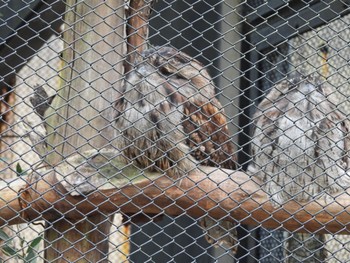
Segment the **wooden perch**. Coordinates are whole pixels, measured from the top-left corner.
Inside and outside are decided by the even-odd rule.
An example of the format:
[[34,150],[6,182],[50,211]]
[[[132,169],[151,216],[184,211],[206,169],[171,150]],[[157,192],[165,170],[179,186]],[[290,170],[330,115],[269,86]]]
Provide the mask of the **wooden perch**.
[[126,28],[127,42],[127,53],[128,55],[124,66],[125,68],[125,73],[130,71],[134,62],[141,52],[147,49],[147,44],[149,32],[149,27],[148,25],[149,21],[149,17],[151,13],[151,6],[153,2],[152,0],[131,0],[127,12],[127,24]]
[[[291,201],[281,208],[275,209],[268,200],[267,196],[253,180],[243,172],[233,171],[207,167],[201,167],[186,177],[174,182],[165,176],[154,173],[147,173],[143,174],[136,168],[130,166],[126,167],[115,159],[106,160],[111,156],[117,156],[111,151],[102,152],[88,151],[84,158],[80,155],[71,157],[64,163],[50,170],[38,170],[31,176],[32,180],[27,184],[21,177],[10,183],[2,182],[1,186],[0,215],[2,225],[21,223],[24,219],[19,214],[26,215],[28,220],[33,221],[41,219],[52,220],[63,215],[67,218],[76,220],[95,213],[100,212],[107,214],[118,212],[129,214],[145,213],[154,214],[164,213],[173,216],[185,213],[195,218],[201,217],[207,213],[214,218],[224,218],[230,220],[235,220],[248,225],[261,225],[267,228],[282,228],[292,231],[308,231],[320,233],[348,233],[350,218],[350,200],[347,193],[336,197],[336,201],[329,202],[318,200],[302,206],[295,202]],[[79,189],[86,189],[85,182],[81,180],[83,175],[92,184],[96,183],[98,188],[84,195],[75,196],[77,191],[82,194]],[[22,206],[20,206],[18,200],[19,192]],[[78,173],[81,177],[75,180]]]

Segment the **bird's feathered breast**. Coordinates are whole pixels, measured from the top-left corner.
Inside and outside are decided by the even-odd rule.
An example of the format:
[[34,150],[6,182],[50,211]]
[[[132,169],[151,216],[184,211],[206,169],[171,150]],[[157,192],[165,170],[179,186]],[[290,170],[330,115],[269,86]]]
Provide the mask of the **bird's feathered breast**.
[[220,104],[215,97],[215,88],[208,73],[199,62],[182,53],[167,47],[146,50],[135,64],[134,69],[128,75],[125,81],[123,96],[119,98],[116,104],[117,115],[116,120],[116,127],[120,134],[118,146],[125,156],[138,166],[164,172],[173,177],[179,177],[195,168],[199,161],[205,160],[204,164],[213,163],[231,168],[235,168],[234,147],[228,135],[226,120]]
[[307,201],[325,192],[332,193],[338,191],[341,187],[350,183],[348,174],[349,162],[349,140],[348,136],[349,122],[337,109],[335,105],[328,99],[329,91],[327,86],[319,84],[314,80],[309,78],[303,79],[297,78],[296,83],[286,80],[275,86],[260,104],[254,118],[255,126],[251,148],[253,160],[247,171],[254,174],[264,182],[267,192],[271,194],[276,203],[281,203],[293,198],[299,201]]

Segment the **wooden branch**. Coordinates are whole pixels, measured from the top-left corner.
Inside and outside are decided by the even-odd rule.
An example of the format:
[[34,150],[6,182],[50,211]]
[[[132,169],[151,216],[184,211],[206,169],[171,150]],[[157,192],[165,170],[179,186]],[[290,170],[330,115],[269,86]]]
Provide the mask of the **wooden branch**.
[[127,52],[128,56],[124,66],[125,68],[125,74],[131,70],[133,64],[142,51],[147,49],[147,45],[149,30],[149,17],[151,13],[151,6],[152,0],[130,0],[129,8],[127,14],[127,24],[126,28],[127,42]]
[[[0,211],[1,224],[15,224],[24,221],[20,214],[22,210],[17,200],[19,189],[26,189],[21,196],[22,202],[26,208],[24,214],[32,221],[38,220],[42,217],[48,220],[52,220],[63,215],[68,219],[78,220],[87,215],[91,216],[95,213],[103,213],[108,214],[118,212],[129,214],[142,213],[153,214],[163,213],[174,216],[186,213],[195,218],[208,214],[217,219],[235,220],[248,225],[261,225],[267,228],[281,228],[293,231],[308,231],[320,233],[341,233],[346,234],[350,229],[350,199],[347,193],[337,196],[335,201],[325,200],[318,200],[302,205],[292,201],[280,208],[276,209],[270,203],[266,194],[260,189],[259,185],[243,172],[224,170],[208,167],[201,167],[186,177],[174,182],[165,176],[154,173],[146,173],[143,177],[138,169],[129,166],[126,171],[121,164],[112,160],[108,161],[115,170],[109,173],[119,174],[121,173],[133,180],[132,184],[121,180],[118,175],[102,182],[96,164],[91,164],[90,159],[84,161],[90,168],[95,167],[95,173],[88,173],[92,181],[100,182],[100,186],[93,192],[72,196],[63,185],[70,185],[73,190],[76,186],[60,180],[77,176],[72,171],[80,172],[70,161],[46,172],[40,171],[32,176],[34,182],[28,185],[20,178],[7,185],[2,184],[1,190]],[[62,174],[64,170],[71,175]]]

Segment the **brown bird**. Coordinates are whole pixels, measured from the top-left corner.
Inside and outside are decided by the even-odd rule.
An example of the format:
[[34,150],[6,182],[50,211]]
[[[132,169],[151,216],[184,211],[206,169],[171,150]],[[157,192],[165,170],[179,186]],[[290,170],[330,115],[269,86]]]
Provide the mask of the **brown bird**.
[[[215,87],[207,70],[198,61],[183,53],[169,47],[156,47],[143,52],[134,64],[134,68],[128,74],[125,81],[123,95],[116,101],[116,127],[119,132],[118,146],[126,160],[143,169],[165,173],[171,178],[177,179],[185,176],[199,165],[206,165],[232,169],[236,169],[235,148],[230,139],[226,119],[221,105],[215,97]],[[201,220],[201,225],[207,229],[207,241],[217,244],[225,242],[235,251],[237,242],[235,225],[227,221],[216,222],[212,219],[206,217]]]
[[[290,200],[304,203],[314,199],[325,198],[335,201],[331,194],[344,191],[350,184],[349,169],[350,165],[349,152],[350,147],[349,132],[350,125],[348,120],[337,108],[330,98],[332,90],[328,85],[310,77],[298,77],[291,79],[285,80],[273,87],[266,97],[259,105],[254,117],[254,132],[251,147],[253,160],[247,171],[261,180],[265,191],[270,195],[274,205],[279,206]],[[323,262],[327,257],[325,246],[325,235],[294,233],[286,242],[287,262]]]

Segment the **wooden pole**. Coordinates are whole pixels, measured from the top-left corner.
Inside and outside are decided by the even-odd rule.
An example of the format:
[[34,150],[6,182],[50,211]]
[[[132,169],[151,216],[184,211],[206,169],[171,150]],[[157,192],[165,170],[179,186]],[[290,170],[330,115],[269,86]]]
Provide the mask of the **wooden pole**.
[[[57,164],[72,154],[93,148],[97,149],[109,145],[113,145],[115,134],[112,124],[113,120],[113,104],[120,94],[123,58],[125,52],[123,48],[124,34],[124,0],[108,0],[104,1],[92,0],[83,1],[73,0],[66,0],[67,7],[65,17],[65,28],[63,32],[64,49],[62,58],[65,65],[61,73],[62,85],[52,104],[53,109],[47,112],[48,145],[51,152],[48,156],[46,161],[52,165]],[[88,214],[84,216],[83,220],[67,219],[65,214],[51,221],[45,232],[45,259],[49,262],[106,262],[108,253],[108,236],[112,220],[108,215],[101,211],[92,216]]]
[[129,7],[127,13],[127,23],[126,27],[127,41],[127,58],[124,65],[125,69],[125,73],[128,73],[132,68],[133,63],[135,62],[140,53],[148,48],[149,22],[149,17],[151,13],[151,7],[153,0],[130,0]]
[[[95,174],[90,182],[99,182],[100,186],[85,196],[80,195],[74,196],[67,194],[67,189],[63,185],[62,177],[67,177],[71,186],[76,176],[73,172],[70,177],[55,171],[72,171],[77,170],[70,159],[66,164],[61,164],[62,168],[57,167],[53,170],[40,173],[36,182],[22,192],[21,198],[28,220],[39,220],[43,218],[50,221],[57,220],[57,216],[61,214],[65,215],[67,222],[64,227],[72,226],[71,222],[82,222],[102,212],[107,213],[121,212],[131,214],[142,212],[146,214],[164,213],[173,216],[180,215],[186,213],[195,219],[208,213],[213,218],[237,221],[243,224],[274,229],[278,228],[298,232],[349,234],[350,230],[350,204],[349,191],[335,196],[335,201],[321,199],[302,204],[291,201],[278,208],[272,206],[267,195],[261,189],[259,182],[255,182],[251,177],[242,172],[206,167],[202,167],[176,182],[164,176],[154,173],[148,173],[143,178],[141,172],[135,168],[128,168],[122,172],[126,176],[131,176],[133,183],[121,182],[120,177],[108,177],[108,183],[101,182],[101,175],[95,172],[99,169],[92,165],[91,174]],[[15,224],[23,222],[19,214],[22,209],[17,200],[17,192],[20,188],[24,188],[26,182],[19,178],[10,184],[0,183],[2,200],[0,198],[0,224]],[[110,165],[106,170],[111,174],[118,174],[126,165],[109,160]],[[109,168],[113,166],[115,170]]]

